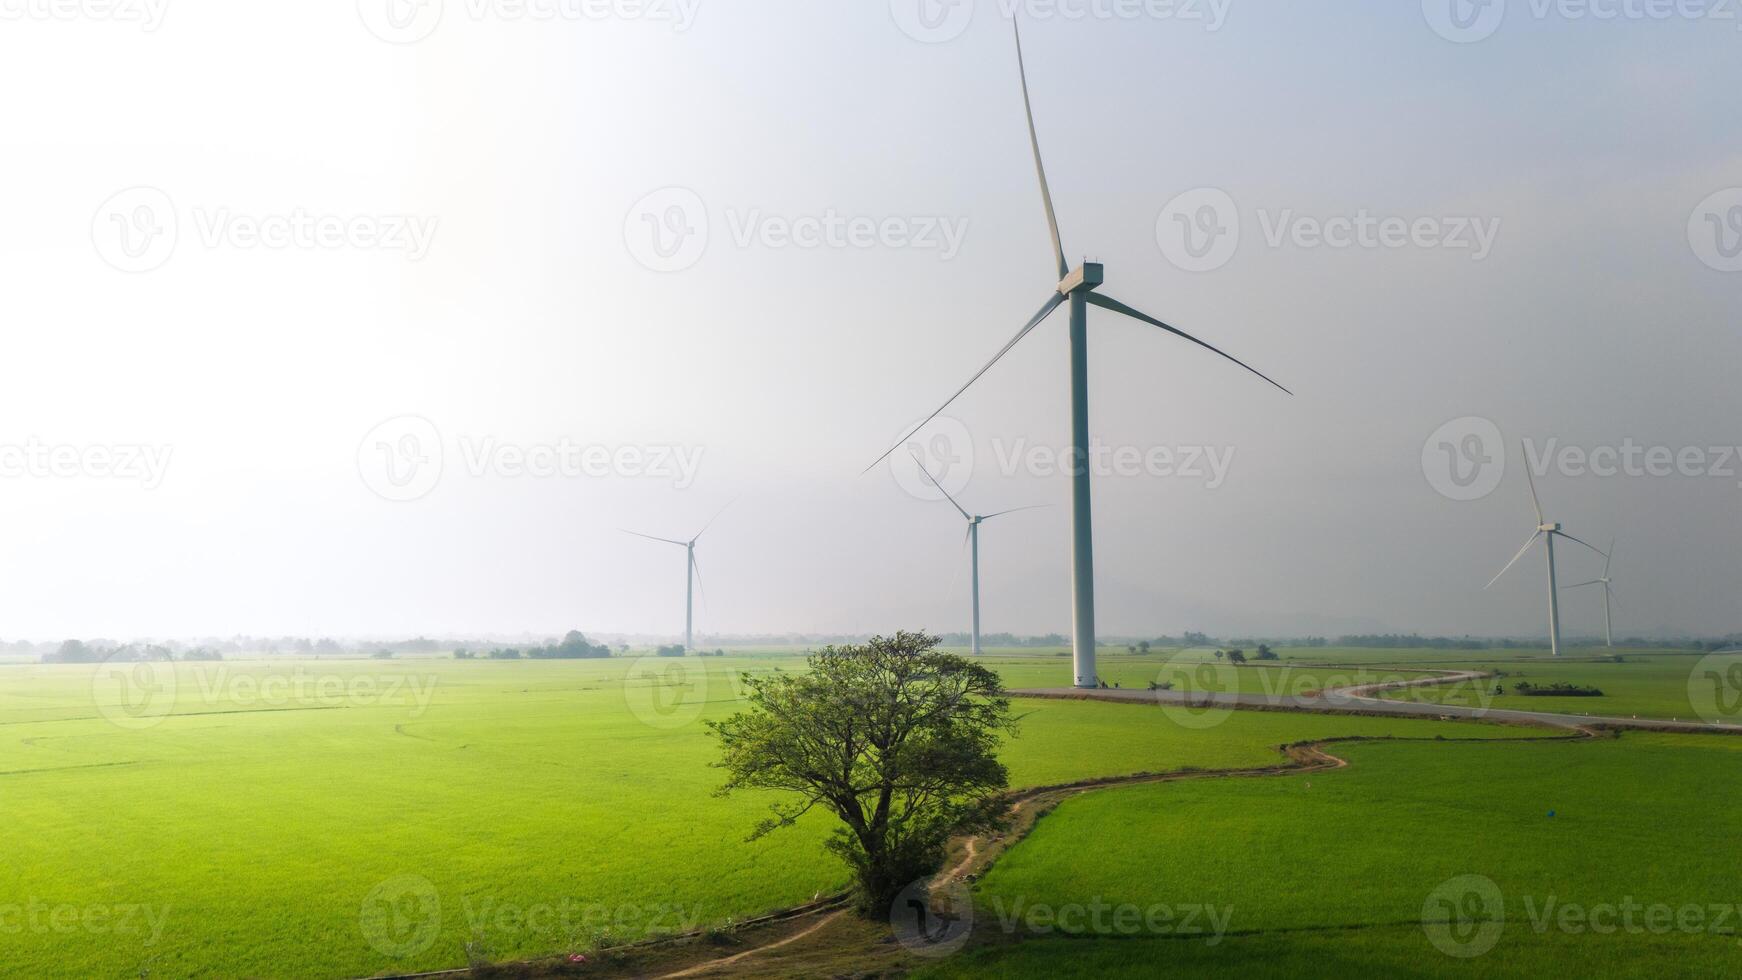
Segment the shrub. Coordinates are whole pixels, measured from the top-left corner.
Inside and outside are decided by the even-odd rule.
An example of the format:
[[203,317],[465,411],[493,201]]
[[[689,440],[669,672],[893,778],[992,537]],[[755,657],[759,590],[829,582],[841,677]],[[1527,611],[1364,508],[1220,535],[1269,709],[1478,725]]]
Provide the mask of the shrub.
[[1580,687],[1564,682],[1543,686],[1532,685],[1528,682],[1520,682],[1516,687],[1517,693],[1522,696],[1553,697],[1605,697],[1604,692],[1594,687]]

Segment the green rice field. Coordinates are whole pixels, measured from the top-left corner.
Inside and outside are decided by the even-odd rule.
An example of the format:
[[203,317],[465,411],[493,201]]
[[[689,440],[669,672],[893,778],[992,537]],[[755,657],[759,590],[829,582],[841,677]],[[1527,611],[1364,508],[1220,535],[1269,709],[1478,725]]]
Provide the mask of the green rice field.
[[[789,654],[719,659],[491,662],[439,660],[181,663],[111,674],[108,667],[17,665],[0,668],[0,804],[9,834],[0,862],[0,960],[14,976],[360,976],[462,967],[473,957],[500,961],[591,948],[605,936],[622,939],[717,924],[804,901],[844,885],[844,870],[820,848],[829,825],[820,818],[755,843],[742,843],[768,799],[750,796],[716,799],[715,747],[701,724],[735,709],[738,672],[803,669],[799,656]],[[1515,739],[1521,731],[1474,724],[1263,713],[1233,713],[1208,730],[1183,726],[1154,706],[1020,700],[1021,732],[1003,751],[1016,785],[1041,785],[1127,773],[1274,765],[1279,744],[1338,735]],[[996,659],[1013,684],[1063,684],[1069,668],[1051,661]]]

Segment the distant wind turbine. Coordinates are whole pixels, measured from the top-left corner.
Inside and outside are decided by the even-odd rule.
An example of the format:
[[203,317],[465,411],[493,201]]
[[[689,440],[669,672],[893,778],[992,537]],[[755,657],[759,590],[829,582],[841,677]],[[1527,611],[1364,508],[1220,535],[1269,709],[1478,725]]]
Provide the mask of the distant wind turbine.
[[626,530],[622,533],[684,548],[686,552],[686,622],[684,638],[684,649],[688,651],[693,649],[693,603],[695,590],[702,580],[695,554],[695,545],[725,510],[724,507],[701,531],[688,541],[668,539]]
[[1600,549],[1563,531],[1560,522],[1550,522],[1545,518],[1530,469],[1527,451],[1525,457],[1525,470],[1537,518],[1537,527],[1517,554],[1485,588],[1491,588],[1526,554],[1540,537],[1545,541],[1546,546],[1549,592],[1549,607],[1551,654],[1558,658],[1561,637],[1558,588],[1556,580],[1555,537],[1562,537],[1586,547],[1600,555],[1605,554]]
[[971,555],[971,594],[972,616],[971,653],[977,656],[982,653],[981,640],[981,630],[979,556],[979,531],[982,524],[995,518],[1029,510],[1039,509],[1041,505],[1016,508],[982,516],[972,515],[955,500],[930,472],[916,451],[914,457],[917,466],[927,479],[961,515],[967,522],[967,534],[963,543],[969,547]]
[[1058,222],[1044,168],[1028,88],[1018,26],[1014,24],[1020,78],[1031,143],[1058,277],[1042,307],[995,356],[935,411],[868,467],[874,468],[940,414],[1061,305],[1070,303],[1071,438],[1073,557],[1072,570],[1074,675],[1077,688],[1097,687],[1095,619],[1088,404],[1087,307],[1093,305],[1143,322],[1203,347],[1231,361],[1287,393],[1287,389],[1255,369],[1202,340],[1096,291],[1104,283],[1104,266],[1089,261],[1072,271],[1066,260]]
[[1610,572],[1615,543],[1612,538],[1611,547],[1605,554],[1604,570],[1600,578],[1565,587],[1570,590],[1599,584],[1603,586],[1604,600],[1606,645],[1613,649],[1612,610],[1612,580]]

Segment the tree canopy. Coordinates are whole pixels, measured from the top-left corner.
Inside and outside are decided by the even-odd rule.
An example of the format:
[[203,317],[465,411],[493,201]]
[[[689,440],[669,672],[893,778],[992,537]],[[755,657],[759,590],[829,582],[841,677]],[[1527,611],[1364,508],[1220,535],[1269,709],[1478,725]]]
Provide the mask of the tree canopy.
[[808,658],[808,672],[743,677],[750,709],[709,725],[720,742],[728,778],[719,795],[742,789],[776,790],[797,796],[772,804],[773,815],[754,829],[752,840],[789,825],[819,806],[832,813],[842,822],[827,846],[852,868],[863,908],[882,909],[905,887],[938,871],[950,836],[996,828],[1007,814],[1007,770],[994,754],[1003,735],[1015,732],[1009,701],[999,676],[969,658],[937,652],[938,637],[902,632],[891,638],[876,637],[864,645],[829,647]]

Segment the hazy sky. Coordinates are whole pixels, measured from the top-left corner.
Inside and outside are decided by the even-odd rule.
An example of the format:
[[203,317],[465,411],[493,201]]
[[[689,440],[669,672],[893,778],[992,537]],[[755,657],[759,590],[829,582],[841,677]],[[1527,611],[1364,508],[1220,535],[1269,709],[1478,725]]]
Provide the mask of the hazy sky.
[[[967,621],[962,521],[906,470],[859,471],[977,369],[1039,307],[1056,279],[1029,154],[1005,0],[820,2],[374,0],[265,5],[203,0],[0,0],[0,278],[0,637],[18,637],[682,630],[682,552],[619,531],[687,538],[734,500],[701,546],[703,632],[957,630]],[[1111,451],[1095,486],[1101,631],[1541,633],[1544,586],[1540,555],[1482,591],[1535,525],[1517,444],[1596,451],[1599,469],[1546,460],[1538,480],[1551,517],[1599,546],[1615,535],[1619,632],[1736,630],[1742,461],[1709,449],[1741,445],[1742,33],[1728,10],[1654,18],[1644,0],[1468,7],[1410,3],[1060,1],[1022,7],[1035,109],[1069,256],[1106,262],[1107,292],[1223,346],[1296,390],[1291,399],[1201,350],[1107,313],[1091,314],[1093,431]],[[1069,629],[1068,482],[1046,454],[1067,440],[1066,320],[1059,313],[959,401],[925,445],[965,504],[979,511],[1050,504],[988,524],[982,540],[985,628],[1025,633]],[[1600,594],[1586,589],[1565,604],[1569,633],[1601,628]],[[1594,577],[1601,559],[1565,553],[1563,583]],[[1500,437],[1508,466],[1477,468]]]

